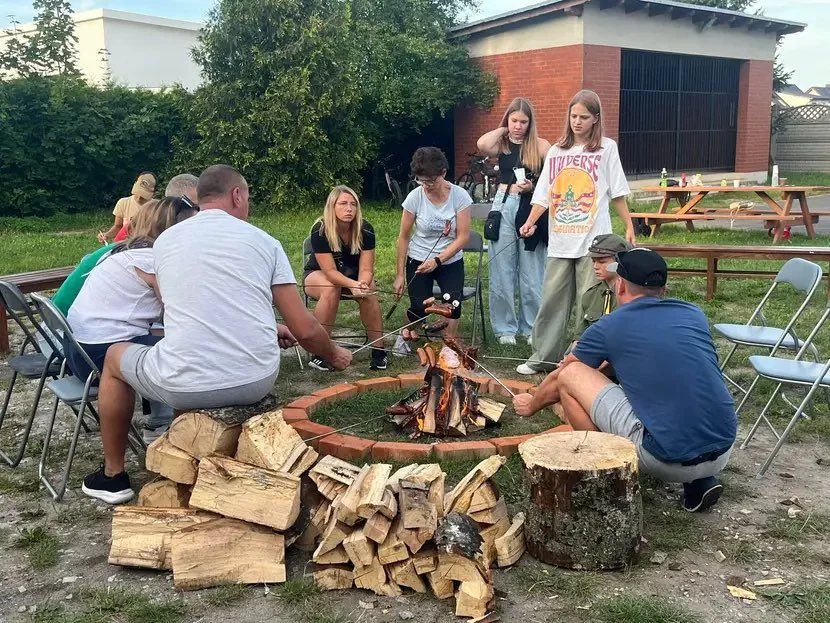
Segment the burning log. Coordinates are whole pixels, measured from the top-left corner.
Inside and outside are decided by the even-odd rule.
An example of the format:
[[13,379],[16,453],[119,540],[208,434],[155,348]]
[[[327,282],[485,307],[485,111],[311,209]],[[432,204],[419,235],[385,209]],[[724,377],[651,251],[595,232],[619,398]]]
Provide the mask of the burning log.
[[390,420],[405,429],[412,430],[415,436],[425,433],[440,436],[463,436],[499,422],[505,408],[504,404],[479,396],[481,382],[472,372],[475,366],[470,357],[475,357],[475,349],[465,349],[454,339],[444,338],[445,346],[438,352],[429,344],[419,348],[417,352],[422,365],[427,365],[423,386],[399,402],[387,408]]

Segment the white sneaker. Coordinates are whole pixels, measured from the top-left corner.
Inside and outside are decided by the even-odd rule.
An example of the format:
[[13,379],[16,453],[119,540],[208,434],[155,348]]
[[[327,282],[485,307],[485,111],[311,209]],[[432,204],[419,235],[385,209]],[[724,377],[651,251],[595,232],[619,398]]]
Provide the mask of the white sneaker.
[[165,433],[167,432],[169,425],[165,424],[156,428],[150,428],[146,426],[142,427],[142,438],[144,442],[148,446]]
[[411,348],[408,342],[406,342],[400,334],[398,336],[392,350],[392,354],[399,357],[409,356],[412,352]]
[[532,375],[540,372],[526,363],[522,363],[515,369],[519,374],[526,375]]
[[517,345],[516,339],[514,335],[503,335],[498,338],[499,344],[504,345]]

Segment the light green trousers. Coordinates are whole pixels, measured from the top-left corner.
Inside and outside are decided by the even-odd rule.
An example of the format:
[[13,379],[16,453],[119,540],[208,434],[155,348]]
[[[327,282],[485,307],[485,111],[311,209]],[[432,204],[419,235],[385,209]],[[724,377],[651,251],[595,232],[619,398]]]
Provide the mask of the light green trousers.
[[534,324],[532,336],[534,352],[528,360],[527,364],[541,371],[548,371],[554,368],[548,364],[537,364],[533,361],[557,362],[561,360],[569,344],[568,325],[573,310],[578,318],[583,314],[582,305],[582,295],[591,287],[597,283],[590,256],[579,258],[548,258],[542,288],[542,302]]

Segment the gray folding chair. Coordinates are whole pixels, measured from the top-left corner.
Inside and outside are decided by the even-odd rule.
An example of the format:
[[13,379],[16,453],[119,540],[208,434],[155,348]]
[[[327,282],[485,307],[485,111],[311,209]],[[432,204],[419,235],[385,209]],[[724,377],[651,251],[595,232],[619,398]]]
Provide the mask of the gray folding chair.
[[[470,231],[469,236],[469,240],[463,248],[463,253],[474,253],[478,254],[475,277],[473,285],[463,287],[462,300],[473,299],[472,321],[472,329],[470,342],[471,346],[475,345],[476,334],[477,328],[476,324],[477,318],[476,319],[477,310],[479,316],[483,343],[487,344],[487,339],[484,315],[484,305],[483,300],[481,272],[485,248],[482,235],[475,231]],[[442,292],[436,283],[433,288],[433,295],[437,296],[441,296]]]
[[[761,422],[765,422],[778,440],[776,445],[763,465],[757,476],[762,477],[785,442],[795,425],[804,414],[807,406],[818,388],[830,389],[830,359],[825,363],[805,361],[801,360],[815,337],[830,315],[830,307],[827,307],[815,327],[807,338],[794,359],[785,359],[781,357],[753,355],[748,359],[759,377],[775,381],[778,384],[740,447],[745,449],[757,430]],[[806,395],[798,406],[783,433],[779,434],[766,415],[772,404],[785,384],[809,387]]]
[[[757,381],[757,377],[749,388],[745,389],[726,374],[725,368],[738,346],[767,348],[772,356],[780,349],[797,350],[802,346],[794,328],[796,323],[808,305],[821,280],[823,270],[816,264],[800,258],[792,258],[785,263],[776,276],[772,284],[751,315],[746,324],[736,324],[720,323],[714,325],[714,330],[733,344],[720,366],[723,377],[744,394],[744,399],[738,409],[746,402]],[[805,296],[783,329],[768,326],[763,311],[772,294],[780,284],[787,284]],[[818,358],[818,353],[813,346],[814,357]]]
[[[55,501],[60,501],[64,496],[76,450],[86,408],[94,411],[93,403],[97,400],[98,388],[93,383],[100,378],[100,370],[77,342],[66,320],[50,299],[34,293],[32,297],[43,320],[49,330],[60,339],[66,350],[74,349],[92,370],[85,380],[74,376],[66,376],[66,360],[61,367],[60,378],[47,381],[47,387],[51,390],[55,397],[43,444],[38,470],[39,479],[50,493]],[[75,414],[75,423],[65,464],[60,482],[56,487],[50,480],[47,471],[47,463],[59,403],[69,406]],[[135,424],[131,422],[131,433],[128,439],[129,446],[137,453],[145,448],[140,432],[136,429]]]
[[[63,357],[58,341],[45,330],[35,317],[26,298],[16,285],[10,282],[0,281],[0,301],[24,334],[24,341],[18,355],[11,358],[8,362],[12,374],[0,412],[0,430],[4,422],[17,380],[21,376],[29,380],[40,379],[35,392],[29,414],[16,451],[8,455],[0,449],[0,457],[11,467],[17,467],[23,458],[46,380],[50,376],[57,378]],[[30,347],[33,352],[26,353]]]

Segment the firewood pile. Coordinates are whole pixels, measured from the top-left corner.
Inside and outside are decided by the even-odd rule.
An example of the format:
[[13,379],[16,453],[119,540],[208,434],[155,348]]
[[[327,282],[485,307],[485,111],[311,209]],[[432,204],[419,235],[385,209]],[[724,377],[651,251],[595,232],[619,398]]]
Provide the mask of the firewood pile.
[[312,554],[314,583],[328,590],[363,588],[384,596],[399,596],[404,588],[432,593],[439,599],[455,597],[455,615],[493,621],[494,594],[491,567],[513,565],[524,552],[524,515],[519,513],[510,521],[505,502],[491,479],[507,459],[496,455],[483,460],[452,489],[445,491],[445,475],[438,464],[410,464],[393,472],[389,464],[367,464],[361,468],[331,456],[320,458],[284,420],[278,408],[252,417],[242,408],[185,413],[175,419],[168,433],[147,448],[147,468],[160,476],[140,490],[137,505],[116,507],[112,523],[111,564],[172,571],[175,588],[189,590],[234,583],[277,583],[286,581],[285,548],[293,545]]
[[406,430],[412,430],[412,437],[417,437],[424,433],[439,436],[463,436],[498,423],[506,406],[494,400],[481,396],[481,378],[471,372],[475,369],[474,360],[477,354],[475,349],[465,349],[454,339],[444,338],[445,345],[439,350],[428,344],[417,349],[421,365],[427,367],[423,385],[407,397],[386,409],[391,421]]

